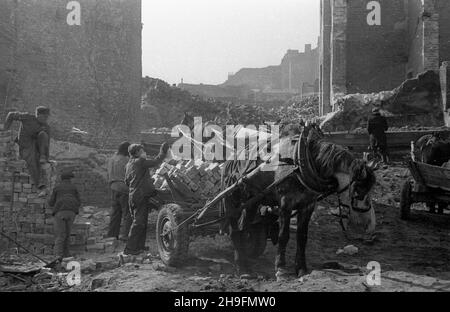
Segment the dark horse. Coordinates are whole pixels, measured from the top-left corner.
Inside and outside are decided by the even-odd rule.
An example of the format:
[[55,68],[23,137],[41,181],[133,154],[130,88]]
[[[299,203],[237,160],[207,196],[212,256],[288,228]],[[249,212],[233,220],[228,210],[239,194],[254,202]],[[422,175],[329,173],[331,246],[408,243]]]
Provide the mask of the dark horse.
[[[228,222],[224,223],[231,228],[231,238],[235,252],[235,261],[238,274],[245,274],[251,272],[246,251],[246,237],[251,220],[261,205],[278,208],[279,217],[278,248],[275,265],[277,279],[282,279],[286,274],[286,261],[285,254],[289,236],[290,221],[293,212],[297,211],[297,250],[295,260],[295,273],[300,277],[307,274],[307,265],[305,255],[309,223],[311,216],[315,209],[320,193],[305,186],[298,177],[297,172],[299,165],[295,153],[298,142],[291,137],[282,138],[273,150],[272,159],[279,157],[279,163],[259,160],[255,161],[227,161],[222,172],[222,177],[225,182],[225,187],[241,178],[243,174],[250,174],[243,185],[224,200],[225,217]],[[349,208],[349,224],[357,225],[357,227],[364,230],[366,234],[373,233],[375,229],[375,216],[370,197],[371,191],[376,181],[372,168],[363,161],[355,158],[346,148],[325,141],[321,138],[308,145],[313,165],[321,179],[334,182],[332,192],[339,194],[341,205]],[[247,200],[256,196],[279,179],[283,179],[273,190],[264,194],[263,199],[258,202],[253,202],[250,207]]]
[[[426,135],[417,140],[415,144],[416,150],[419,153],[416,153],[416,159],[421,162],[435,166],[441,167],[442,165],[450,160],[450,140],[441,134],[437,132],[432,134]],[[437,204],[432,202],[427,204],[427,206],[432,213],[436,212],[435,206]],[[438,212],[442,214],[447,205],[442,203],[438,205]]]

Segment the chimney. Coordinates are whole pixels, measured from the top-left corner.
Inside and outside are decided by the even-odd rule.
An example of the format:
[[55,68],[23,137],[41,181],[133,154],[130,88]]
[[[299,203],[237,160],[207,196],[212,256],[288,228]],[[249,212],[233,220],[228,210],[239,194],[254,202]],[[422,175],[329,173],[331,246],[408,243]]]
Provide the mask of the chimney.
[[305,47],[305,53],[307,54],[311,53],[312,47],[312,45],[310,44],[306,44]]

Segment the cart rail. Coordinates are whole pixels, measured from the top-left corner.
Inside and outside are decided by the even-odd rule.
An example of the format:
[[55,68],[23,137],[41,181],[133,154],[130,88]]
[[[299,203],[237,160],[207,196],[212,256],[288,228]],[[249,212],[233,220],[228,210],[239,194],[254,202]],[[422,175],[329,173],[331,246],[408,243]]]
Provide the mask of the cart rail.
[[450,169],[442,167],[433,166],[428,164],[423,163],[414,161],[410,161],[409,164],[410,171],[415,181],[423,186],[431,188],[435,188],[450,192]]

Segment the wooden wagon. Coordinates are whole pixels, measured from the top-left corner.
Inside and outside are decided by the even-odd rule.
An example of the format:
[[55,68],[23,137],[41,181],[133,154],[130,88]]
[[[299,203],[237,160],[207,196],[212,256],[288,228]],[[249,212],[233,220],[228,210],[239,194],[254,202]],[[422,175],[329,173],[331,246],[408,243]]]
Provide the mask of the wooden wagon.
[[405,220],[409,219],[411,211],[411,204],[418,203],[440,204],[443,206],[448,208],[450,203],[450,169],[434,166],[411,160],[408,164],[410,172],[413,177],[414,181],[406,181],[402,187],[400,207],[401,209],[401,218]]
[[[225,220],[225,213],[221,206],[221,203],[225,197],[229,195],[244,182],[245,176],[235,183],[222,191],[212,199],[207,201],[199,201],[193,198],[190,193],[180,189],[171,179],[166,173],[165,178],[169,186],[169,190],[159,190],[159,195],[155,197],[156,205],[160,208],[157,220],[156,229],[156,238],[158,250],[161,259],[166,265],[175,266],[183,264],[188,254],[189,245],[191,237],[213,232],[217,232]],[[273,230],[272,226],[276,224],[277,217],[275,212],[262,210],[258,212],[246,233],[246,245],[247,255],[254,259],[262,255],[265,250],[268,238]],[[250,199],[246,204],[256,203],[260,200],[277,185],[286,178],[282,178],[271,185],[264,191],[257,196]]]

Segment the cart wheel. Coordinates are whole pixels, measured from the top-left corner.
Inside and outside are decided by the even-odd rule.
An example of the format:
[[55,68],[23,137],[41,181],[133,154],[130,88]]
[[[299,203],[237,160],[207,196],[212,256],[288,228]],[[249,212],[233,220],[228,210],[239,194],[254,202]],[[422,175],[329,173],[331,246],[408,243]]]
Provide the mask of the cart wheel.
[[171,266],[177,266],[182,264],[187,259],[189,244],[189,237],[188,224],[184,224],[179,227],[177,227],[185,218],[183,215],[183,210],[178,204],[167,204],[162,207],[158,215],[156,230],[156,237],[159,255],[164,264]]
[[267,232],[265,224],[256,224],[251,227],[248,232],[246,244],[247,256],[252,259],[256,259],[260,257],[264,252],[266,248],[267,242]]
[[406,181],[408,182],[405,182],[402,188],[401,195],[400,207],[401,211],[401,219],[404,220],[408,220],[410,216],[411,206],[412,202],[411,201],[412,186],[410,181]]

